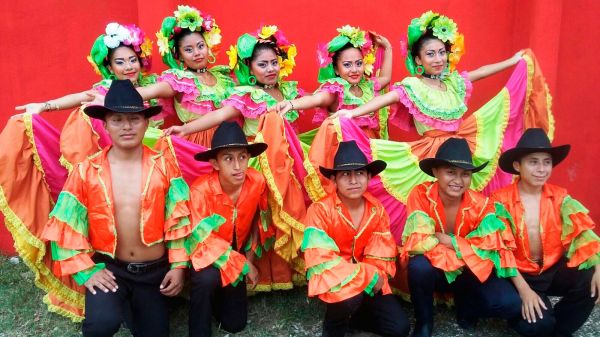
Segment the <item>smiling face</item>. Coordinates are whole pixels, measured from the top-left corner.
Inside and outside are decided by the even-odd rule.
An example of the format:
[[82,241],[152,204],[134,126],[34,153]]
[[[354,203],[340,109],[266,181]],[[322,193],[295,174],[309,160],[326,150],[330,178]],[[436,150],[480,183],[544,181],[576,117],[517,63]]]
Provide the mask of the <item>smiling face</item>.
[[137,82],[141,69],[141,64],[137,55],[129,46],[121,46],[111,51],[109,56],[110,62],[107,68],[114,74],[117,79],[122,80],[128,79],[134,83]]
[[367,189],[370,176],[364,168],[360,170],[344,171],[337,171],[332,180],[336,187],[338,195],[343,202],[344,199],[355,200],[360,199],[366,191]]
[[104,126],[108,133],[115,147],[123,149],[130,149],[141,146],[144,135],[148,127],[149,121],[142,113],[121,113],[113,112],[105,115]]
[[194,32],[181,37],[177,42],[177,49],[179,57],[184,63],[185,67],[194,70],[202,69],[206,68],[208,63],[209,49],[202,35],[198,32]]
[[533,187],[541,188],[547,181],[550,177],[553,169],[552,158],[550,154],[545,152],[536,152],[524,156],[518,161],[513,162],[513,167],[520,175],[521,181]]
[[251,75],[255,76],[257,83],[265,85],[273,85],[277,83],[279,78],[280,66],[277,55],[272,47],[257,47],[250,61],[250,71]]
[[415,58],[415,64],[424,66],[424,73],[432,75],[439,75],[446,69],[448,57],[445,44],[440,39],[432,38],[423,42],[418,54]]
[[336,58],[334,66],[335,70],[339,77],[345,80],[351,84],[358,84],[362,78],[365,70],[363,59],[363,55],[359,49],[353,47],[337,52],[339,53]]
[[246,148],[237,148],[226,148],[219,151],[218,152],[215,159],[210,159],[209,161],[215,170],[218,171],[219,179],[222,185],[226,185],[232,187],[240,187],[244,182],[248,166],[248,162],[250,158],[250,154]]
[[440,197],[444,200],[461,200],[463,195],[469,187],[471,182],[472,174],[471,170],[467,170],[453,166],[440,166],[432,168],[432,172],[437,179],[439,186],[439,191]]

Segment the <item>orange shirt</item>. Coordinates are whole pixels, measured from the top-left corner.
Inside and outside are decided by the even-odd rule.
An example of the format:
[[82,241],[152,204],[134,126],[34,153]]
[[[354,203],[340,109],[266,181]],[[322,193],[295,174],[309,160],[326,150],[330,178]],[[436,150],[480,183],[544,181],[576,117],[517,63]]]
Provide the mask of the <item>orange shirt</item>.
[[305,253],[307,276],[309,283],[309,296],[317,296],[326,302],[338,302],[356,295],[364,291],[369,294],[373,292],[373,287],[380,277],[384,278],[383,293],[388,295],[391,291],[387,279],[394,276],[397,248],[390,231],[389,218],[382,204],[368,192],[363,195],[364,199],[364,213],[359,225],[355,227],[348,210],[335,193],[329,195],[309,207],[305,222],[307,227],[302,245],[302,249]]
[[505,207],[505,212],[498,212],[498,216],[505,220],[507,224],[511,229],[517,244],[515,254],[518,270],[522,272],[531,274],[540,273],[548,269],[566,255],[569,259],[568,266],[572,267],[589,268],[600,262],[600,240],[593,230],[595,224],[588,215],[588,211],[578,202],[570,197],[565,189],[548,183],[543,186],[539,209],[540,231],[543,257],[541,265],[531,260],[527,226],[524,219],[525,210],[520,198],[518,181],[495,192],[491,198]]
[[426,182],[415,187],[411,192],[407,200],[407,211],[408,215],[402,238],[403,244],[402,255],[407,256],[422,254],[429,259],[433,266],[444,271],[450,283],[462,272],[462,267],[467,266],[483,283],[495,266],[498,276],[515,276],[515,263],[510,249],[514,248],[512,237],[502,222],[496,217],[493,205],[481,194],[469,189],[464,194],[455,219],[454,233],[446,233],[452,237],[453,249],[442,245],[435,236],[436,232],[445,233],[445,228],[446,218],[442,201],[439,195],[439,184],[435,182]]
[[[102,253],[114,258],[116,250],[117,236],[110,166],[107,156],[111,145],[76,166],[69,176],[60,195],[42,236],[52,242],[52,258],[60,262],[55,265],[55,271],[59,276],[85,272],[74,276],[80,285],[95,272],[101,269],[101,265],[96,266],[90,256],[95,252]],[[142,186],[140,220],[140,239],[147,247],[166,241],[169,254],[169,261],[176,266],[186,265],[189,259],[185,252],[183,243],[190,230],[188,217],[189,213],[187,202],[189,198],[189,190],[180,173],[177,165],[172,157],[163,156],[162,152],[156,151],[144,146],[142,158]]]

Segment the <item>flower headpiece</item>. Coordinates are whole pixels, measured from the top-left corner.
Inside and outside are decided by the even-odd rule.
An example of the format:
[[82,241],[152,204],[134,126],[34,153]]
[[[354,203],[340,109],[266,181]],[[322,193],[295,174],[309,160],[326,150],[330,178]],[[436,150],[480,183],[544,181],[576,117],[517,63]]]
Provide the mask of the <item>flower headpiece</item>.
[[255,47],[257,43],[262,42],[272,43],[276,47],[280,66],[279,79],[285,77],[291,74],[295,65],[295,58],[297,55],[297,50],[295,45],[290,43],[279,28],[273,25],[262,26],[255,34],[244,34],[240,36],[235,46],[230,46],[230,50],[226,52],[229,57],[229,66],[235,73],[240,85],[250,85],[250,70],[248,65],[245,61],[249,59],[252,55]]
[[109,49],[114,49],[120,46],[130,46],[138,56],[145,71],[149,71],[151,67],[151,61],[152,43],[150,39],[146,37],[140,28],[133,24],[129,25],[122,25],[113,22],[108,24],[105,30],[105,34],[100,35],[95,41],[92,47],[90,54],[87,59],[92,65],[97,73],[106,79],[110,78],[114,76],[108,69],[106,65]]
[[442,41],[451,45],[451,49],[448,58],[449,70],[454,71],[458,62],[465,52],[464,45],[464,36],[458,33],[457,25],[454,21],[446,16],[431,11],[427,11],[418,18],[414,18],[408,27],[407,37],[407,41],[401,41],[402,49],[402,55],[406,57],[405,62],[408,71],[414,76],[417,72],[417,66],[414,61],[414,57],[410,53],[412,46],[425,34],[429,31],[434,36]]
[[318,60],[320,69],[318,79],[321,82],[325,81],[336,76],[332,59],[334,53],[341,49],[348,44],[351,44],[352,46],[361,50],[365,67],[365,75],[371,75],[373,71],[373,65],[376,61],[373,44],[369,34],[359,28],[346,25],[337,29],[339,34],[328,43],[324,45],[319,46],[317,53]]
[[180,5],[174,13],[174,16],[167,17],[163,20],[160,31],[156,33],[157,41],[159,48],[159,52],[162,57],[164,63],[171,68],[183,69],[183,66],[179,64],[174,56],[175,55],[177,46],[174,45],[174,37],[184,29],[188,29],[193,32],[197,32],[201,33],[207,45],[213,54],[216,54],[218,47],[221,42],[221,31],[219,27],[211,16],[201,12],[197,9],[193,7]]

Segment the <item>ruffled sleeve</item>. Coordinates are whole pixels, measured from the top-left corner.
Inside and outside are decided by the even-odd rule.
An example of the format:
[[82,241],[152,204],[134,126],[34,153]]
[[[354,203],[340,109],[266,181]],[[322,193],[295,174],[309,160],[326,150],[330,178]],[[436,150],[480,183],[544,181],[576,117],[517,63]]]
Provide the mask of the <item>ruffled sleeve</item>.
[[258,213],[256,217],[256,226],[253,226],[255,230],[251,233],[251,237],[246,246],[244,251],[252,251],[256,256],[260,258],[264,251],[268,251],[273,247],[275,240],[275,231],[272,220],[272,216],[267,199],[267,191],[266,184],[262,184],[261,195],[258,205]]
[[597,234],[593,231],[595,224],[589,216],[588,211],[580,202],[567,195],[564,199],[561,205],[560,212],[562,220],[562,231],[561,240],[563,244],[567,249],[567,257],[569,260],[566,266],[573,267],[577,267],[580,269],[588,269],[600,263],[600,239]]
[[317,296],[325,302],[330,303],[339,302],[364,292],[370,296],[374,295],[374,288],[380,276],[379,269],[375,266],[368,263],[352,263],[344,259],[339,255],[340,249],[323,227],[327,227],[327,215],[321,204],[315,203],[309,208],[306,219],[307,224],[301,248],[304,253],[308,284],[308,296]]
[[274,98],[261,89],[250,86],[240,86],[232,88],[229,97],[222,102],[222,105],[232,106],[238,110],[246,118],[257,119],[267,111],[268,107],[273,106],[278,102]]
[[[328,80],[319,87],[315,92],[315,94],[320,93],[328,93],[336,96],[339,103],[343,102],[344,96],[344,86],[340,83],[332,80]],[[321,124],[324,120],[328,118],[329,112],[326,108],[318,107],[315,111],[312,122],[315,124]]]
[[193,205],[191,215],[191,219],[193,226],[192,232],[185,242],[185,248],[186,252],[190,257],[192,265],[196,271],[212,265],[220,271],[222,286],[226,286],[230,284],[236,286],[244,277],[249,271],[249,267],[244,256],[233,249],[229,242],[220,237],[215,233],[226,220],[224,217],[218,214],[210,213],[206,206],[206,201],[204,197],[205,191],[201,189],[192,187],[191,194],[191,204]]
[[86,202],[84,195],[84,181],[85,171],[84,164],[79,164],[71,172],[66,182],[54,208],[50,214],[50,219],[41,237],[50,241],[52,258],[55,262],[53,273],[61,276],[72,275],[74,279],[79,285],[83,285],[93,274],[105,267],[103,263],[95,264],[91,258],[93,250],[88,240],[88,230],[89,226]]
[[164,225],[166,246],[168,250],[169,261],[171,264],[171,268],[183,268],[189,266],[189,258],[184,246],[186,238],[190,233],[191,229],[189,217],[190,213],[189,207],[190,193],[189,187],[184,180],[178,167],[174,159],[170,156],[165,156],[164,158],[167,177],[169,181],[169,187],[165,201],[165,221]]

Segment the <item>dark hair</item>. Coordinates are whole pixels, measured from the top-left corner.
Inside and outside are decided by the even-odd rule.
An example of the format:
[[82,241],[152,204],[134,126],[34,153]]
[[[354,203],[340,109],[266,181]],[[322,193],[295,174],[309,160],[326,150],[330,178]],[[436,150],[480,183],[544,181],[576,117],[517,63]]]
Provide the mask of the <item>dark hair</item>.
[[431,40],[438,40],[444,44],[447,52],[451,50],[451,45],[449,42],[445,42],[445,43],[435,36],[434,36],[432,31],[427,29],[426,33],[421,36],[412,46],[410,51],[413,58],[413,59],[418,56],[422,48],[425,43]]
[[108,67],[110,64],[113,55],[115,51],[121,47],[125,47],[128,48],[133,51],[136,56],[141,67],[143,68],[144,66],[140,59],[140,57],[130,45],[126,45],[122,43],[121,43],[115,48],[108,48],[108,52],[107,56],[103,62],[104,66]]
[[340,56],[342,52],[348,49],[354,48],[357,49],[362,52],[359,48],[355,47],[349,42],[346,44],[341,48],[334,52],[334,53],[332,57],[332,63],[334,67],[334,69]]
[[251,57],[247,60],[248,62],[248,67],[252,61],[257,57],[259,53],[265,50],[271,50],[278,56],[285,58],[286,56],[277,46],[275,42],[270,40],[259,40],[256,44],[253,50]]
[[202,30],[200,31],[191,31],[190,29],[186,28],[182,28],[180,32],[174,35],[173,40],[174,41],[173,48],[173,55],[175,59],[178,59],[180,55],[179,54],[179,49],[181,41],[184,37],[191,35],[198,32],[204,41],[204,37],[202,35]]

